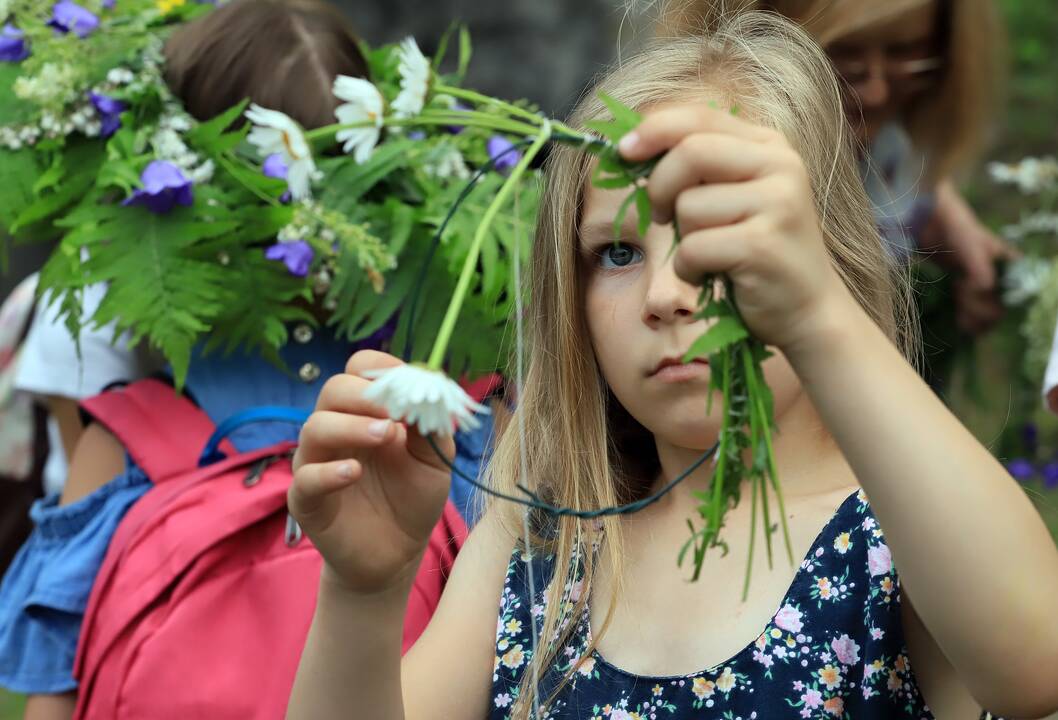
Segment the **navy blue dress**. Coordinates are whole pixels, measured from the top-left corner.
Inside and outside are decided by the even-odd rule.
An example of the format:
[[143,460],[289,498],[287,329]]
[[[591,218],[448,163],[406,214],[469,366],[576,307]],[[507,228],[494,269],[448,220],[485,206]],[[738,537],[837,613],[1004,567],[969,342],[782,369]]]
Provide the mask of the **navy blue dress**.
[[[577,627],[540,679],[541,697],[546,698],[565,674],[571,678],[536,720],[629,720],[699,718],[723,720],[842,719],[868,720],[896,718],[933,719],[923,700],[909,662],[901,624],[899,580],[881,530],[862,491],[849,497],[818,535],[772,619],[754,641],[723,663],[686,676],[650,677],[631,674],[607,662],[597,651],[586,652],[591,640],[587,610],[577,621]],[[490,720],[508,720],[532,653],[531,614],[541,623],[548,583],[553,575],[554,557],[533,558],[537,597],[530,603],[524,556],[516,549],[508,569],[499,613]],[[567,590],[574,598],[580,590],[578,582]]]

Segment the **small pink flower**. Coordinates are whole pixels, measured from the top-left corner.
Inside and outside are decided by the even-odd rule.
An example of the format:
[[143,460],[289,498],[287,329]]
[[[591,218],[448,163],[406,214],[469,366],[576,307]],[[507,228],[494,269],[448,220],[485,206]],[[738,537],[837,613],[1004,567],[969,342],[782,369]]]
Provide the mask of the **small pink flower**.
[[868,548],[868,565],[871,576],[885,575],[891,571],[892,565],[892,560],[889,548],[884,544]]
[[872,628],[870,632],[872,640],[881,640],[884,636],[884,631],[880,629],[876,628]]
[[775,614],[774,621],[777,626],[785,631],[796,633],[801,631],[803,627],[802,618],[802,613],[788,603]]
[[806,693],[801,696],[801,700],[805,703],[805,707],[814,709],[820,706],[823,701],[822,694],[817,690],[813,689],[809,689]]
[[851,637],[844,633],[842,636],[833,640],[831,646],[840,663],[847,666],[856,664],[859,660],[859,646]]
[[804,686],[802,681],[797,681],[793,682],[793,687],[794,691],[799,692],[803,690]]

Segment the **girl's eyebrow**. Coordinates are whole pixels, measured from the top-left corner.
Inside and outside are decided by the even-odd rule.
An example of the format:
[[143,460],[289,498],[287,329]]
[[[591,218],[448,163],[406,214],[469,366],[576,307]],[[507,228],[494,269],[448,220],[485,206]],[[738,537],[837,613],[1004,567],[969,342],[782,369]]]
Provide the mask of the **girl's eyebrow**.
[[614,237],[614,228],[612,219],[582,222],[578,233],[581,244],[589,247],[602,244],[607,242],[626,241],[636,236],[635,218],[630,211],[624,219],[619,237]]

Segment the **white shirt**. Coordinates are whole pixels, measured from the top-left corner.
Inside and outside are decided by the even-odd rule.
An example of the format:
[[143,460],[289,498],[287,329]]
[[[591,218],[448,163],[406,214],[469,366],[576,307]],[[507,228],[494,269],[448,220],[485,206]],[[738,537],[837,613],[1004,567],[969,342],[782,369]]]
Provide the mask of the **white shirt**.
[[[108,386],[119,381],[131,382],[145,376],[150,371],[128,347],[128,334],[115,339],[113,325],[97,329],[83,327],[80,336],[80,359],[72,335],[58,316],[58,304],[49,307],[46,296],[38,302],[32,323],[21,350],[15,381],[15,389],[41,396],[57,396],[80,400],[99,393]],[[57,424],[53,419],[49,419],[48,430],[51,449],[43,472],[46,492],[58,492],[65,483],[67,464]],[[105,293],[105,286],[98,285],[85,288],[83,299],[82,323],[93,316]]]

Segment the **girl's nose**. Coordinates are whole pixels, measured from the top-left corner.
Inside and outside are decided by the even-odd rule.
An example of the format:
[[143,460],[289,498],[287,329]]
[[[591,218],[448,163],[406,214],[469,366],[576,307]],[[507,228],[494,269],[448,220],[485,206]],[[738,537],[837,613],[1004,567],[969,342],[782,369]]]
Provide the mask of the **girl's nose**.
[[855,88],[863,108],[877,108],[884,107],[890,99],[891,89],[886,67],[886,61],[884,53],[873,50],[866,58],[865,76]]
[[697,299],[701,289],[680,279],[675,272],[671,253],[665,252],[663,261],[659,262],[651,271],[643,308],[643,320],[650,326],[680,322],[692,322],[697,308]]

